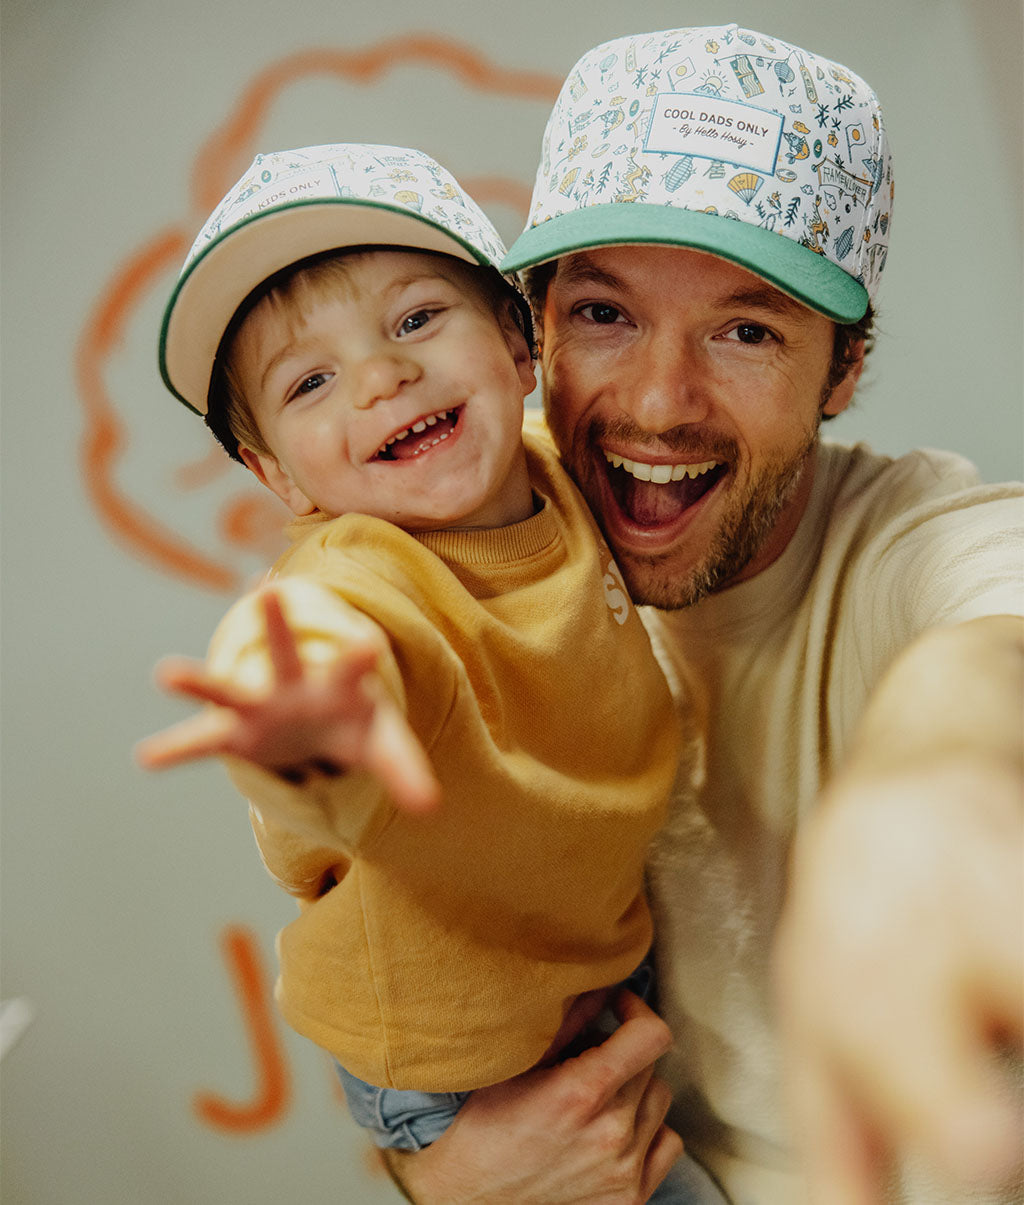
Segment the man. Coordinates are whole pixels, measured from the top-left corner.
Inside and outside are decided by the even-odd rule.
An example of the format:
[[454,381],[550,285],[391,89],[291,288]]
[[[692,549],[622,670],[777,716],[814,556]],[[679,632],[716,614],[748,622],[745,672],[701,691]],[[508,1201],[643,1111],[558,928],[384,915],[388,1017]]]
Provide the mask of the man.
[[820,442],[818,425],[849,405],[870,342],[871,312],[887,253],[894,181],[881,111],[870,88],[848,70],[779,40],[729,26],[624,37],[588,52],[571,72],[548,125],[529,224],[504,266],[525,269],[542,320],[542,368],[550,431],[611,544],[673,686],[697,691],[707,722],[707,771],[698,799],[680,801],[651,862],[663,1024],[627,998],[622,1028],[602,1045],[564,1064],[476,1094],[444,1140],[393,1167],[416,1201],[631,1202],[646,1199],[680,1148],[663,1120],[669,1099],[651,1064],[675,1038],[661,1070],[672,1089],[671,1124],[737,1203],[890,1200],[886,1187],[897,1174],[913,1202],[1019,1198],[1022,1132],[1016,1093],[1006,1072],[1021,1067],[1022,941],[1022,511],[1020,486],[983,486],[954,456],[921,453],[895,460]]

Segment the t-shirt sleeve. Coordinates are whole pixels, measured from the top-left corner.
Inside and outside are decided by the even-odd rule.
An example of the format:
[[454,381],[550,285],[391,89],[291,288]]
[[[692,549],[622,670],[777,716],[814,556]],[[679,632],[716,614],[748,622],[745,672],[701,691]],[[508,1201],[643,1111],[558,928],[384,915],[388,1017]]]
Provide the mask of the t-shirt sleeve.
[[1024,614],[1024,498],[1008,493],[1001,496],[994,487],[979,487],[958,497],[955,504],[923,506],[908,514],[876,541],[876,563],[873,575],[878,600],[887,600],[897,613],[889,615],[912,637],[927,627],[956,624],[991,615]]
[[[920,490],[921,477],[933,467],[928,453],[919,453],[912,470],[897,463],[876,492],[890,492],[891,519],[875,524],[870,539],[859,547],[851,544],[846,572],[850,579],[843,593],[844,604],[857,612],[846,630],[858,633],[859,655],[872,684],[895,656],[930,628],[959,624],[992,615],[1024,615],[1024,486],[1015,483],[999,485],[978,484],[976,477],[961,488],[931,496]],[[914,505],[896,505],[901,489],[913,486],[919,493]],[[941,477],[944,463],[933,466],[937,480]]]

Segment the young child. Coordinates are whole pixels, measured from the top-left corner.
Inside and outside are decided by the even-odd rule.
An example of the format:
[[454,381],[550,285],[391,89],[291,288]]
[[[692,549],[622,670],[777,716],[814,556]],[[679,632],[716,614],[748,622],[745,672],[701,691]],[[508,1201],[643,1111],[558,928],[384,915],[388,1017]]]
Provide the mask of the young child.
[[[681,752],[681,722],[614,563],[579,495],[544,441],[522,435],[523,399],[534,386],[529,313],[513,282],[496,270],[505,250],[486,217],[446,171],[419,151],[347,143],[260,156],[207,222],[186,261],[165,316],[161,345],[163,379],[179,399],[203,414],[223,445],[293,510],[292,542],[263,588],[234,606],[217,630],[205,664],[176,659],[160,669],[164,687],[214,706],[142,744],[139,758],[151,768],[221,754],[246,798],[264,864],[300,907],[279,938],[279,1004],[288,1023],[335,1056],[354,1113],[382,1145],[416,1149],[440,1136],[469,1091],[530,1069],[546,1054],[578,994],[620,983],[644,961],[653,933],[642,882],[646,848],[664,816]],[[720,1201],[699,1168],[682,1159],[677,1191],[658,1200]]]

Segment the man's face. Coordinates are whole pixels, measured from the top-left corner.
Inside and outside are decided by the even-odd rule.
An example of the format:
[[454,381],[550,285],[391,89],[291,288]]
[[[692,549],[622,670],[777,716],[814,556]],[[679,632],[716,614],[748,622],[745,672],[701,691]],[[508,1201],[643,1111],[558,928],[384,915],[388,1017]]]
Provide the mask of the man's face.
[[833,346],[834,324],[741,268],[709,254],[674,247],[626,246],[590,250],[560,259],[549,287],[543,318],[542,370],[548,421],[561,455],[603,528],[635,601],[667,608],[686,607],[713,590],[754,575],[776,559],[792,535],[806,504],[812,474],[809,470],[822,412],[837,413],[849,404],[859,367],[828,397],[823,397]]

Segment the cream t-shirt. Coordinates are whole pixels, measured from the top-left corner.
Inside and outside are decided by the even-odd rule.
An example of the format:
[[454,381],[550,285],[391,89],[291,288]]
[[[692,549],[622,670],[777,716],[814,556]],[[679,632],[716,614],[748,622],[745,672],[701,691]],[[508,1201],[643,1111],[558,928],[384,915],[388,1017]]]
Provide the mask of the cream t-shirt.
[[[765,571],[686,610],[644,614],[657,651],[673,685],[690,684],[706,717],[708,732],[706,779],[698,797],[679,803],[651,861],[662,1011],[677,1041],[664,1067],[676,1097],[672,1118],[695,1152],[717,1173],[736,1205],[792,1205],[802,1199],[792,1168],[780,1086],[780,1067],[769,976],[771,943],[782,900],[786,862],[795,828],[844,754],[871,692],[894,657],[926,628],[994,614],[1024,613],[1024,486],[979,484],[973,466],[951,454],[923,450],[893,461],[858,446],[821,445],[812,495],[800,527],[781,557]],[[915,1188],[913,1202],[942,1201],[943,1196]]]

